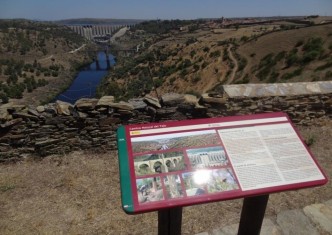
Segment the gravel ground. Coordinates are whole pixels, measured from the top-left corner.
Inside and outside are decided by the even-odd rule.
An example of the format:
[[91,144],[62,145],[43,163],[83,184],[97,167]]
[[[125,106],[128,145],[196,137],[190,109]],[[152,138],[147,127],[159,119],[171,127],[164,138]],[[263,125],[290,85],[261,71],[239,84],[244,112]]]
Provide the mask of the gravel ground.
[[[157,213],[148,213],[134,216],[125,214],[121,208],[117,153],[98,154],[82,152],[75,152],[64,156],[52,156],[41,159],[29,159],[14,164],[0,165],[0,234],[157,234]],[[232,224],[239,222],[242,200],[233,200],[222,202],[184,207],[182,227],[183,234],[193,234]],[[278,193],[270,195],[266,216],[275,217],[279,212],[284,210],[302,208],[307,205],[326,201],[332,198],[332,192],[331,181],[325,186],[314,188]],[[298,127],[303,139],[313,144],[309,147],[330,179],[332,175],[332,123],[326,123],[322,126]]]

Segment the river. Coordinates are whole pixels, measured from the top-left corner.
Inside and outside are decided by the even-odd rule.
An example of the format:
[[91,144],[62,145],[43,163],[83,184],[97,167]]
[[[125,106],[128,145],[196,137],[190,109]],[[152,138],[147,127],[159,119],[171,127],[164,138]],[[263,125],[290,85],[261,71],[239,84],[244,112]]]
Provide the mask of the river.
[[[101,81],[108,73],[107,68],[106,54],[104,52],[100,52],[97,54],[99,63],[99,67],[97,70],[97,64],[95,61],[88,66],[84,68],[79,72],[70,86],[66,91],[58,95],[54,100],[59,100],[74,104],[78,99],[83,98],[91,98],[95,97],[96,93],[96,89]],[[113,55],[109,54],[110,65],[113,66],[115,63]]]

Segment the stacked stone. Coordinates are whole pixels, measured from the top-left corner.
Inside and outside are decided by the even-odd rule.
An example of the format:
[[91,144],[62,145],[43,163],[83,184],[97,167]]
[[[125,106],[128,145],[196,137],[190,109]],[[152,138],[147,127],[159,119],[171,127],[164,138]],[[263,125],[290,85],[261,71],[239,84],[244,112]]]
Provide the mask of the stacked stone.
[[59,101],[34,108],[21,105],[0,105],[0,162],[19,159],[33,154],[43,156],[54,154],[60,154],[71,151],[85,149],[92,149],[96,152],[116,149],[116,129],[121,125],[178,120],[213,117],[229,116],[282,111],[288,113],[295,123],[306,125],[310,125],[319,120],[332,119],[332,94],[297,95],[293,96],[247,97],[241,97],[231,98],[224,94],[211,93],[202,95],[199,99],[192,95],[170,93],[164,95],[159,99],[149,96],[129,100],[128,102],[115,102],[114,96],[105,96],[100,99],[80,99],[73,105],[65,102]]

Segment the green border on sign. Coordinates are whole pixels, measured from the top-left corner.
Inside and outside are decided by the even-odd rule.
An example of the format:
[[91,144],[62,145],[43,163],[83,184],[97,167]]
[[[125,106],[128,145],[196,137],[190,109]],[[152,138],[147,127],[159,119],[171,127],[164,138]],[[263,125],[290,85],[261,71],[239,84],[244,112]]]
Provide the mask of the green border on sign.
[[129,165],[129,159],[127,147],[127,144],[125,128],[124,126],[120,126],[117,130],[117,137],[118,149],[119,163],[120,181],[121,189],[122,207],[126,213],[133,213],[134,211],[133,201],[133,197],[131,189],[130,170]]

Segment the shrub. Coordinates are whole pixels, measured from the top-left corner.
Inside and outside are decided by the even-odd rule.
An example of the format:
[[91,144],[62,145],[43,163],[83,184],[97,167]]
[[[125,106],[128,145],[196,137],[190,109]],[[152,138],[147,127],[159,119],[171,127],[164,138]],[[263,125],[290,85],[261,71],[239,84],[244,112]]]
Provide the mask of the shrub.
[[325,79],[329,79],[332,78],[332,71],[327,71],[325,74]]
[[303,40],[299,40],[296,44],[295,47],[298,47],[303,45],[304,43],[304,41]]
[[201,69],[204,69],[208,64],[205,60],[201,66]]
[[197,74],[193,77],[192,82],[196,83],[200,81],[201,80],[201,76]]
[[207,53],[208,52],[210,51],[210,48],[206,46],[206,47],[203,48],[203,51]]
[[209,56],[212,58],[215,58],[220,56],[221,54],[222,53],[218,50],[217,50],[213,52],[211,52]]
[[191,58],[193,58],[196,53],[195,49],[194,51],[193,49],[190,53]]
[[285,80],[288,80],[296,76],[297,76],[301,75],[303,68],[298,68],[300,69],[297,69],[290,73],[287,73],[283,74],[281,78]]
[[278,74],[275,70],[273,70],[270,76],[268,81],[271,83],[275,83],[277,80],[279,76],[279,72]]
[[281,60],[286,56],[286,52],[284,51],[282,51],[278,53],[275,57],[275,61],[277,62]]
[[247,62],[246,58],[241,58],[239,61],[239,65],[238,70],[241,71],[246,67],[247,63]]
[[245,42],[249,40],[249,37],[245,36],[242,36],[240,40],[241,41]]
[[196,42],[197,40],[194,38],[189,38],[186,42],[186,44],[187,46],[191,44]]
[[1,99],[3,104],[8,103],[9,99],[7,95],[4,93],[0,93],[0,99]]
[[298,62],[299,59],[297,55],[295,54],[289,54],[286,59],[286,63],[287,67],[289,67]]

